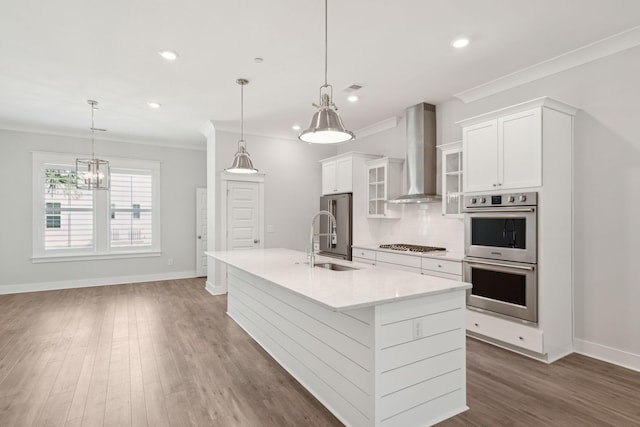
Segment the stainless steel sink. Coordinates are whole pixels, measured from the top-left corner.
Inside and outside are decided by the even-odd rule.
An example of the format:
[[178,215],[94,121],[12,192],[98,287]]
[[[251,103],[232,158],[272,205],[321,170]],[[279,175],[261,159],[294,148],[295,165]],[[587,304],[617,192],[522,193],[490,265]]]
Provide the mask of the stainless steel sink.
[[331,263],[317,263],[313,266],[336,271],[345,271],[358,270],[358,268],[351,267],[343,265]]

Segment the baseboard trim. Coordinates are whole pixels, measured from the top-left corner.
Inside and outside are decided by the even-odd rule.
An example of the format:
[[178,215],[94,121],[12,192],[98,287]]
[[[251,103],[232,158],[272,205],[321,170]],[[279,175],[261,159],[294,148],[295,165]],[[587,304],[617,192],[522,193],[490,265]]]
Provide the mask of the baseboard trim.
[[636,371],[640,371],[640,354],[636,354],[613,348],[599,344],[575,338],[574,339],[574,352],[590,357],[627,368]]
[[212,295],[216,296],[218,295],[222,295],[227,293],[227,291],[226,287],[220,285],[216,285],[208,280],[207,280],[205,285],[205,289]]
[[8,294],[55,290],[101,286],[136,283],[152,281],[173,280],[197,277],[196,270],[191,271],[187,271],[164,273],[127,276],[118,276],[99,278],[56,281],[46,282],[4,285],[0,285],[0,294]]

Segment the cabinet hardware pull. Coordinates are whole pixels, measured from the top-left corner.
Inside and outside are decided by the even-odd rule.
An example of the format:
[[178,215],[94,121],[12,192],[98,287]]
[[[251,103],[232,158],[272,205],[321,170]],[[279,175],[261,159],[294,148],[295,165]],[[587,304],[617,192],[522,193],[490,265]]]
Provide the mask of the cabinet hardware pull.
[[[508,213],[517,212],[517,213],[524,212],[535,212],[535,208],[530,208],[506,207],[500,209],[500,212],[510,212]],[[490,208],[466,208],[463,212],[472,213],[492,213],[497,211]]]
[[476,326],[477,328],[479,325],[477,322],[473,324]]
[[519,340],[523,340],[522,341],[525,339],[521,336],[519,336]]
[[478,264],[479,265],[485,265],[501,267],[508,268],[524,270],[530,271],[534,271],[535,267],[533,266],[524,266],[507,264],[496,262],[490,262],[477,260],[465,259],[464,258],[463,263],[466,263],[470,265]]

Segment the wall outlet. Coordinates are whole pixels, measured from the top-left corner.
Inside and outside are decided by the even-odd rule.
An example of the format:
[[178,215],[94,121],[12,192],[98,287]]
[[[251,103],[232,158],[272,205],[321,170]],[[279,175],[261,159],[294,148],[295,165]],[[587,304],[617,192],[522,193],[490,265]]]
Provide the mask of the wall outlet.
[[422,319],[413,319],[413,337],[414,339],[421,338],[423,335],[423,328]]
[[319,245],[319,243],[318,242],[314,242],[313,247],[314,252],[316,252],[320,250]]
[[266,229],[267,233],[274,233],[274,225],[269,224],[271,225],[267,225]]
[[172,266],[174,262],[175,261],[171,258],[170,257],[167,261],[167,265],[170,266]]

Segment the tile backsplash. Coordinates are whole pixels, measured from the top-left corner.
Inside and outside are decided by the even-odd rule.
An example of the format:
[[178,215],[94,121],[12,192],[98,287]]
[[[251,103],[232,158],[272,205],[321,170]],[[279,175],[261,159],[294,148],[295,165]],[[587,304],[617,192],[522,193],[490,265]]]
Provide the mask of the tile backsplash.
[[460,252],[464,251],[464,225],[462,219],[444,217],[441,210],[442,206],[440,202],[425,204],[410,204],[402,206],[403,211],[400,219],[366,219],[367,224],[354,227],[354,244],[361,244],[365,245],[385,243],[402,243],[445,247],[451,251]]

